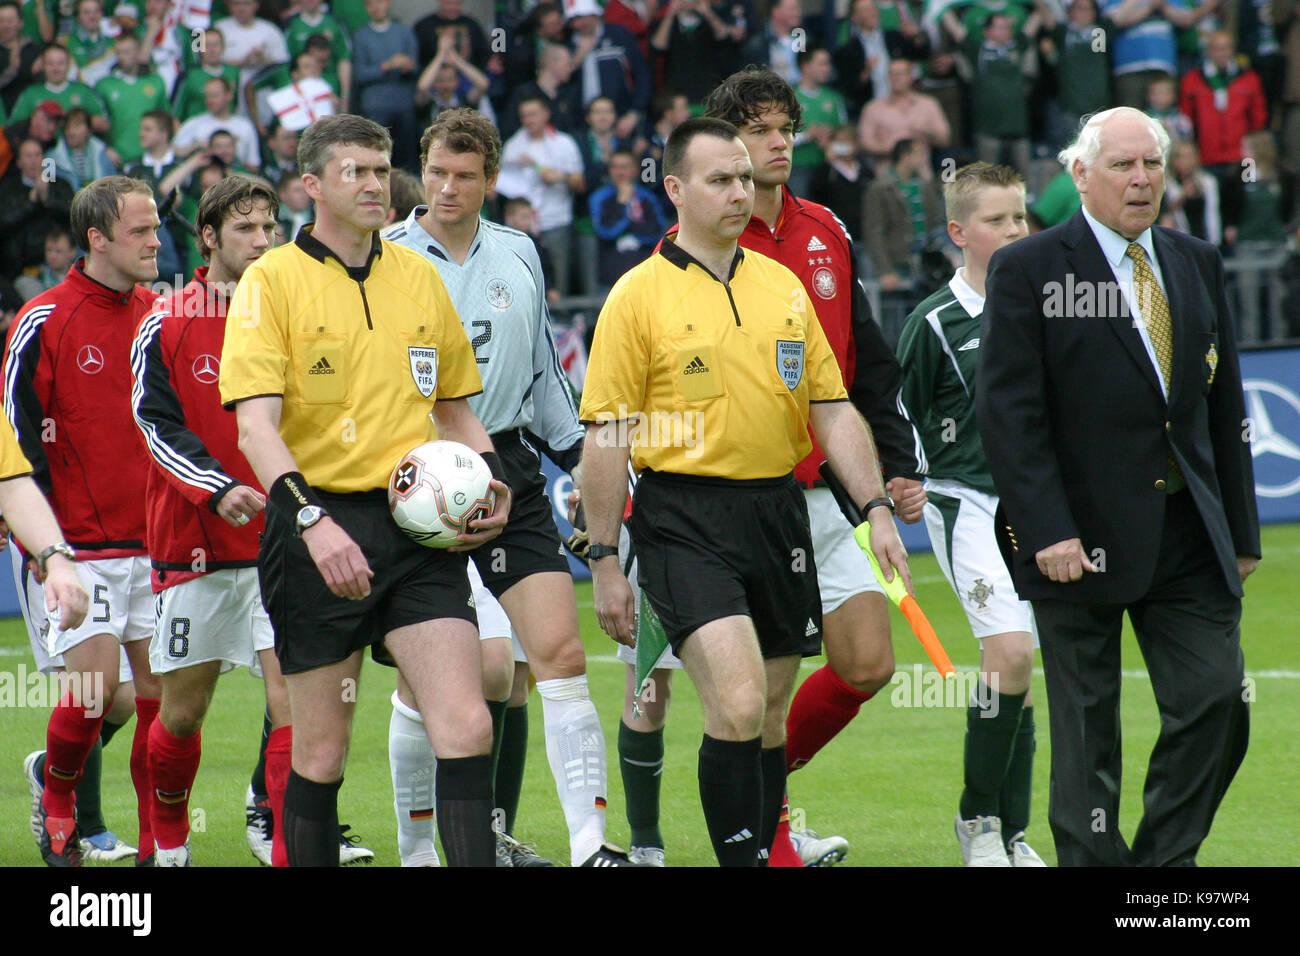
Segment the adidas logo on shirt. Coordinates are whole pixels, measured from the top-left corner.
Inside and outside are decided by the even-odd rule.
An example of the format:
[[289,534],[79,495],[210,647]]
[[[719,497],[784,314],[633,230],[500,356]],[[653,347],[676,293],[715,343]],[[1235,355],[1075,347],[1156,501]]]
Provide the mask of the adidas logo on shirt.
[[313,375],[328,374],[335,374],[335,370],[328,362],[326,358],[322,357],[314,365],[309,368],[308,373]]
[[807,251],[825,251],[828,247],[815,235],[810,238],[810,239],[807,245]]
[[697,354],[684,370],[683,374],[687,374],[704,373],[710,371],[709,367],[705,364]]

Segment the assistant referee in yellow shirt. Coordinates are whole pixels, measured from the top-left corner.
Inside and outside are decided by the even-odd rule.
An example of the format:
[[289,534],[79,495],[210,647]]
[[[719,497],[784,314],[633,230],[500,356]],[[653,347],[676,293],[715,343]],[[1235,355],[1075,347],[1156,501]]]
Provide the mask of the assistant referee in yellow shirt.
[[901,573],[911,589],[905,554],[884,495],[880,468],[868,428],[848,400],[839,368],[799,279],[782,265],[736,244],[754,208],[753,166],[735,127],[721,119],[695,118],[677,127],[666,145],[663,161],[666,193],[679,211],[679,235],[616,283],[599,317],[580,412],[588,431],[583,458],[583,497],[590,535],[596,609],[602,628],[619,643],[634,644],[634,600],[617,558],[618,533],[626,496],[628,456],[639,475],[630,525],[642,586],[701,697],[706,719],[698,769],[702,806],[716,855],[723,866],[763,865],[776,829],[785,783],[784,722],[799,658],[819,649],[821,614],[806,506],[791,470],[810,451],[809,420],[829,459],[871,523],[871,545],[887,574]]
[[[465,400],[482,390],[475,357],[442,281],[424,258],[377,235],[388,211],[391,140],[386,129],[363,117],[344,114],[322,118],[303,131],[297,155],[305,189],[316,204],[317,219],[290,244],[269,251],[245,270],[228,311],[220,377],[221,400],[236,407],[240,447],[268,493],[267,522],[259,560],[260,581],[289,695],[293,729],[291,773],[285,795],[283,830],[290,866],[335,866],[339,863],[337,800],[347,754],[363,649],[382,643],[412,687],[437,757],[436,811],[449,865],[493,865],[495,861],[489,715],[482,695],[479,641],[463,553],[427,549],[407,537],[392,520],[385,495],[390,472],[404,453],[435,436],[462,442],[483,454],[495,476],[502,473],[490,440]],[[461,548],[474,547],[501,533],[511,500],[506,484],[494,480],[498,509],[459,540]]]

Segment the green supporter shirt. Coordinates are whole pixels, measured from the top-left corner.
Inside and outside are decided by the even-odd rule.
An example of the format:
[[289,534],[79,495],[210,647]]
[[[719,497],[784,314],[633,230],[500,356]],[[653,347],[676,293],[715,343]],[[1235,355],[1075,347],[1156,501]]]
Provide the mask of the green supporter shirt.
[[985,42],[981,33],[970,33],[965,44],[965,52],[974,74],[972,82],[972,106],[973,126],[975,134],[1007,139],[1028,137],[1028,117],[1023,60],[1029,43],[1023,34],[1017,34],[1011,45],[1006,47],[996,46]]
[[323,15],[321,22],[314,25],[308,24],[300,13],[293,16],[284,29],[284,33],[291,60],[304,50],[310,37],[315,34],[322,34],[331,40],[331,50],[330,65],[336,68],[340,60],[351,60],[351,45],[347,28],[334,17],[327,13]]
[[1042,222],[1045,228],[1057,225],[1072,216],[1081,206],[1081,199],[1069,171],[1062,170],[1046,185],[1033,206],[1033,212]]
[[[37,12],[37,4],[41,0],[26,0],[22,4],[22,25],[21,32],[26,36],[41,44],[47,42],[40,36],[39,23]],[[45,6],[50,22],[55,28],[56,37],[59,31],[60,17],[58,9],[58,0],[45,0]]]
[[113,39],[101,34],[94,37],[89,36],[79,25],[68,36],[64,37],[62,41],[75,63],[80,67],[112,55]]
[[991,495],[996,494],[977,427],[975,413],[975,390],[980,338],[980,320],[985,300],[966,283],[959,271],[948,284],[924,300],[910,313],[902,329],[897,352],[902,374],[900,399],[920,438],[923,455],[920,472],[934,479],[957,481]]
[[[829,126],[832,130],[848,122],[847,111],[843,98],[839,93],[826,85],[815,94],[810,94],[798,85],[795,89],[796,96],[803,109],[803,121],[805,126],[818,125]],[[795,146],[793,152],[793,167],[815,167],[824,161],[824,152],[817,142],[809,140]]]
[[369,23],[369,17],[365,9],[364,0],[333,0],[329,5],[331,15],[341,22],[350,36]]
[[83,108],[93,116],[105,116],[105,110],[97,95],[90,87],[78,82],[70,81],[58,92],[53,91],[47,86],[43,84],[29,86],[18,98],[10,118],[12,122],[28,119],[39,104],[47,100],[53,100],[61,106],[65,113],[75,107]]
[[142,77],[129,77],[115,73],[98,82],[95,90],[106,106],[111,125],[109,143],[121,156],[123,163],[132,162],[140,157],[142,150],[139,140],[140,123],[145,113],[155,109],[170,110],[165,84],[156,74],[148,74]]
[[1112,104],[1110,49],[1113,35],[1108,29],[1108,24],[1099,22],[1084,30],[1074,30],[1066,24],[1059,24],[1054,28],[1052,38],[1056,47],[1058,59],[1056,67],[1058,102],[1062,111],[1070,115],[1080,116],[1109,108]]
[[224,76],[237,91],[239,87],[240,70],[237,66],[223,65],[217,73],[211,73],[205,68],[200,67],[191,69],[184,74],[177,86],[174,98],[174,113],[181,122],[206,111],[204,99],[204,86],[209,79]]
[[977,0],[965,6],[960,15],[961,21],[968,34],[981,37],[984,26],[989,16],[996,13],[1004,14],[1011,18],[1013,32],[1018,35],[1022,32],[1025,23],[1029,17],[1032,0]]

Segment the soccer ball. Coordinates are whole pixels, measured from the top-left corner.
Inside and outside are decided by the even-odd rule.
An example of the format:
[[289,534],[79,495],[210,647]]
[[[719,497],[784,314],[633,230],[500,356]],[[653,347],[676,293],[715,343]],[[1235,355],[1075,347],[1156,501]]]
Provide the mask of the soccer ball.
[[469,530],[468,522],[491,514],[495,506],[495,493],[488,488],[491,475],[488,465],[478,453],[458,442],[441,440],[423,443],[402,457],[392,473],[388,490],[389,505],[396,524],[412,539],[428,547],[444,549],[455,544],[458,533]]

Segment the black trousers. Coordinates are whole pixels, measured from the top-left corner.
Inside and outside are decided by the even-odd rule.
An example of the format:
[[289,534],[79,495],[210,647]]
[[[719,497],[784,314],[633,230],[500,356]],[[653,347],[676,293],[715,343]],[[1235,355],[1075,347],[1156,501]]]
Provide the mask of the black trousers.
[[[1052,750],[1049,819],[1061,866],[1192,865],[1223,797],[1247,750],[1249,720],[1240,637],[1241,600],[1230,593],[1191,494],[1185,491],[1168,499],[1157,568],[1147,594],[1131,604],[1088,605],[1056,600],[1033,600],[1046,676]],[[1150,758],[1144,790],[1144,812],[1130,850],[1118,828],[1121,781],[1120,658],[1122,615],[1128,611],[1159,707],[1160,733]]]

